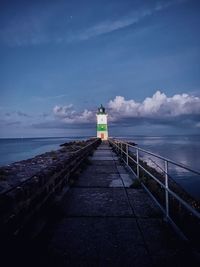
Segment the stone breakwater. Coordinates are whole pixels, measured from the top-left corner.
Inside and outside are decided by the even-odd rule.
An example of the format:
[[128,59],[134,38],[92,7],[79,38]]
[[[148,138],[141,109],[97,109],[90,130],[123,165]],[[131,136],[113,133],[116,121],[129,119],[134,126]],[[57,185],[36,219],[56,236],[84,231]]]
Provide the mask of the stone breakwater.
[[93,151],[100,143],[100,139],[90,139],[85,141],[77,141],[63,144],[61,149],[39,155],[31,159],[26,160],[14,163],[0,168],[0,234],[17,233],[32,217],[51,198],[60,192],[69,182],[70,176],[78,169],[80,165]]

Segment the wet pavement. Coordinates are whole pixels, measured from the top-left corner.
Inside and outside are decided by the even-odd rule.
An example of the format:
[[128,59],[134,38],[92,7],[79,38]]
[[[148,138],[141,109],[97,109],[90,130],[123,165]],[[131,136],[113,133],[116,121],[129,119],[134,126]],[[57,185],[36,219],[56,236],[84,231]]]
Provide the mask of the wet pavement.
[[123,165],[107,143],[102,143],[99,147],[89,159],[89,163],[87,167],[81,174],[75,183],[65,195],[57,208],[57,218],[50,223],[43,233],[43,238],[40,244],[40,263],[46,266],[145,266],[196,266],[191,253],[181,241],[176,236],[163,220],[162,215],[151,199],[141,187],[136,189],[130,187],[135,178]]
[[46,259],[46,263],[56,266],[162,266],[185,266],[191,262],[190,252],[185,253],[185,248],[172,231],[165,223],[160,212],[151,199],[142,188],[135,189],[129,187],[135,178],[123,165],[107,143],[102,143],[89,160],[89,165],[82,173],[79,178],[70,190],[65,195],[59,208],[60,218],[47,229],[48,241]]

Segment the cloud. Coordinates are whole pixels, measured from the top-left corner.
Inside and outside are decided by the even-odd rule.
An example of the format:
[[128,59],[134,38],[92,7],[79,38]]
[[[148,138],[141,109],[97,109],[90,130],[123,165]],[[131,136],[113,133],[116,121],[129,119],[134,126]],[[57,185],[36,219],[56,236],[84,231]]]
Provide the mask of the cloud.
[[[183,2],[183,0],[172,0],[170,1],[157,2],[153,5],[148,7],[140,6],[137,10],[131,11],[124,16],[122,16],[117,19],[103,20],[84,29],[79,23],[78,21],[74,32],[67,24],[63,26],[63,20],[60,21],[56,19],[59,15],[58,9],[57,11],[54,5],[51,5],[47,8],[33,8],[28,9],[24,12],[10,18],[6,24],[0,28],[0,41],[11,46],[15,46],[38,45],[48,43],[68,43],[85,40],[98,36],[120,30],[138,23],[145,18],[150,16],[173,5]],[[48,29],[57,29],[51,31]]]
[[[127,99],[123,96],[116,96],[105,104],[108,115],[109,126],[114,127],[118,127],[120,123],[120,127],[128,127],[144,125],[164,125],[179,128],[186,129],[186,128],[198,131],[200,127],[200,96],[185,93],[168,96],[165,93],[158,90],[151,96],[147,97],[141,101],[137,101],[133,98],[131,99]],[[51,113],[35,114],[30,115],[23,111],[12,111],[1,109],[0,116],[0,127],[19,125],[27,127],[51,129],[54,128],[62,129],[69,128],[91,128],[95,127],[96,121],[96,110],[85,109],[81,111],[77,110],[71,103],[66,105],[55,105]]]
[[[170,97],[160,91],[156,91],[151,97],[146,97],[142,102],[138,102],[133,99],[126,100],[123,96],[117,96],[112,100],[107,103],[107,107],[109,123],[112,126],[118,126],[120,122],[120,126],[145,125],[165,125],[182,128],[187,127],[197,128],[200,127],[200,97],[195,96],[184,93],[182,94],[176,94]],[[90,110],[85,110],[81,112],[77,112],[71,104],[64,106],[55,106],[53,110],[56,119],[60,124],[61,127],[66,127],[67,124],[79,126],[83,124],[91,125],[95,125],[96,116],[95,112]]]
[[[157,91],[151,96],[147,97],[141,101],[137,101],[133,98],[131,99],[127,99],[123,96],[116,96],[105,104],[108,115],[109,126],[114,127],[118,127],[120,123],[120,127],[147,125],[164,125],[177,128],[186,129],[197,129],[194,131],[198,131],[200,127],[200,96],[195,96],[187,93],[177,94],[168,97],[164,92]],[[74,128],[91,128],[95,127],[96,121],[96,111],[87,109],[79,111],[71,104],[66,105],[55,105],[51,113],[38,114],[30,115],[23,111],[10,111],[1,109],[0,118],[0,127],[11,126],[15,126],[19,125],[28,127],[50,129],[55,128],[59,129]]]
[[114,31],[122,29],[138,23],[145,18],[154,14],[155,13],[167,8],[173,5],[184,1],[177,0],[176,1],[160,2],[156,3],[154,7],[148,8],[143,8],[141,9],[126,15],[125,17],[121,17],[120,19],[116,20],[103,21],[97,24],[86,29],[80,33],[76,35],[70,37],[69,40],[73,41],[74,40],[86,40],[99,35],[110,33]]
[[71,119],[75,112],[73,109],[73,105],[71,104],[64,106],[58,106],[56,105],[53,109],[54,114],[58,117],[63,118],[67,118]]
[[17,113],[18,116],[23,117],[31,117],[29,114],[19,111]]
[[8,111],[7,112],[8,108],[2,108],[0,112],[0,128],[3,127],[8,126],[12,126],[25,125],[34,117],[27,113],[20,111]]
[[53,110],[54,115],[62,120],[63,122],[68,123],[89,123],[94,121],[94,115],[92,111],[88,111],[86,108],[83,112],[78,112],[73,109],[73,105],[71,104],[64,106],[55,106]]
[[17,126],[21,124],[21,122],[20,121],[16,121],[12,120],[12,121],[0,118],[0,128],[2,128],[2,129],[7,126]]
[[146,120],[155,119],[163,120],[163,122],[167,120],[169,121],[180,116],[188,116],[196,118],[196,116],[200,115],[200,97],[189,95],[184,93],[182,94],[177,94],[171,97],[167,97],[163,92],[158,91],[151,97],[147,97],[141,102],[136,102],[134,99],[128,100],[121,96],[117,96],[112,100],[109,101],[108,106],[112,115],[112,121],[121,120],[125,118],[145,118]]
[[52,115],[49,113],[44,112],[38,116],[41,116],[39,117],[45,118],[47,118]]
[[62,98],[70,96],[67,94],[59,94],[61,95],[47,96],[42,96],[44,97],[40,96],[35,96],[32,98],[36,101],[41,101],[42,102],[48,100],[52,100],[52,101],[56,99],[64,99]]
[[22,123],[19,121],[12,121],[14,122],[9,122],[5,124],[6,126],[19,125]]
[[[59,121],[56,119],[52,120],[51,120],[35,123],[31,124],[31,128],[32,127],[36,129],[83,129],[83,124],[81,123],[67,123],[64,121]],[[91,121],[90,123],[84,123],[84,129],[88,129],[95,128],[94,123],[92,125]]]

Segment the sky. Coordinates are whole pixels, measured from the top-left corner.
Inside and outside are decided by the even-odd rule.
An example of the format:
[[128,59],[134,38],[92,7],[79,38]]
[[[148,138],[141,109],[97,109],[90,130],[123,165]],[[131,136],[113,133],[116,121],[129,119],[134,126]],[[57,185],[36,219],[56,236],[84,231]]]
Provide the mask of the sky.
[[196,0],[129,0],[93,0],[89,1],[63,0],[46,1],[30,0],[22,1],[0,1],[0,138],[62,136],[78,136],[83,135],[94,136],[96,132],[96,112],[101,103],[105,106],[108,114],[109,134],[113,136],[138,135],[193,134],[199,134],[200,128],[200,1]]

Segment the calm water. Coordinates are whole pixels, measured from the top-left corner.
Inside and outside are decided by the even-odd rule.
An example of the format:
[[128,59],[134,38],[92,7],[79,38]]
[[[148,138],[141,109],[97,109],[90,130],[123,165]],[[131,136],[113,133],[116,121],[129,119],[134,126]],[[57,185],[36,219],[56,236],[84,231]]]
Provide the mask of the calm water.
[[[191,167],[192,169],[200,170],[200,136],[194,136],[156,136],[152,137],[146,136],[126,136],[125,139],[136,142],[138,146],[145,149]],[[16,161],[27,159],[42,153],[53,150],[58,149],[60,144],[74,140],[85,139],[89,137],[68,137],[66,138],[36,138],[14,139],[0,139],[0,166],[6,165]],[[194,175],[178,167],[175,167],[169,163],[169,174],[190,193],[200,199],[200,178],[198,175]],[[161,171],[163,170],[164,166],[163,162],[150,156],[145,155],[141,153],[141,157],[151,166]]]
[[[146,150],[150,151],[154,153],[170,159],[188,166],[200,172],[200,135],[192,135],[188,136],[156,136],[152,137],[142,136],[127,136],[126,139],[131,140],[138,144],[138,146]],[[200,176],[192,173],[174,165],[169,163],[169,174],[174,180],[180,184],[191,194],[200,199]],[[160,171],[164,170],[164,163],[163,161],[149,155],[143,154],[145,153],[140,153],[140,155],[147,163],[149,165],[155,168]]]
[[67,138],[61,137],[63,138],[28,138],[6,139],[0,139],[0,166],[1,166],[12,163],[16,161],[18,161],[30,158],[43,153],[46,152],[54,150],[59,149],[59,145],[63,143],[68,142],[75,140],[80,140],[87,139],[84,137],[65,137]]

